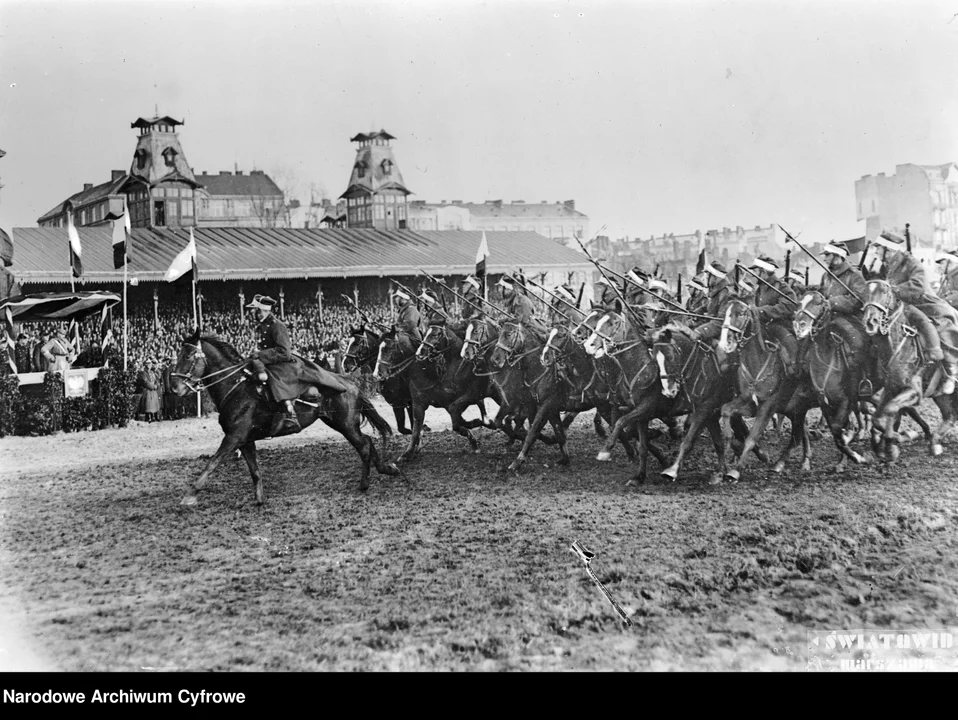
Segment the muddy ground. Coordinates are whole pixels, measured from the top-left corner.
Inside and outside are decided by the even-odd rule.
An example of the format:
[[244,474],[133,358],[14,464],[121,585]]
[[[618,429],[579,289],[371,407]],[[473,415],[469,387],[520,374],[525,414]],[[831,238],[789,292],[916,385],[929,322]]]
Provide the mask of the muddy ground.
[[[706,438],[699,442],[678,483],[623,487],[632,470],[619,449],[611,463],[598,463],[590,415],[577,418],[570,432],[571,467],[555,467],[556,451],[539,447],[518,477],[504,470],[514,456],[501,437],[481,429],[481,453],[473,456],[439,411],[430,410],[426,420],[433,426],[419,458],[407,465],[411,483],[374,474],[368,494],[358,493],[357,455],[346,443],[323,428],[259,444],[268,504],[257,507],[244,461],[224,462],[192,509],[179,505],[185,481],[195,477],[222,437],[214,417],[96,432],[0,440],[0,560],[3,564],[0,669],[136,671],[146,668],[177,670],[806,670],[809,629],[958,630],[958,442],[949,437],[943,457],[932,458],[921,441],[906,445],[897,464],[832,473],[837,454],[829,438],[813,442],[812,473],[801,473],[794,464],[781,476],[753,463],[738,485],[707,485],[714,455]],[[627,628],[569,549],[575,540],[596,554],[591,567],[634,623]],[[405,438],[392,440],[396,455]]]

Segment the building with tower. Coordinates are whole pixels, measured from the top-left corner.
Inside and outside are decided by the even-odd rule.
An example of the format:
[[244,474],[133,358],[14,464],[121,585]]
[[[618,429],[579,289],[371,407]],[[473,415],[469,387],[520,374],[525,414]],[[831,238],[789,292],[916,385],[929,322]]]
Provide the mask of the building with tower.
[[395,137],[382,130],[358,134],[349,141],[358,143],[355,158],[347,189],[339,198],[346,201],[346,223],[348,228],[370,228],[382,230],[407,229],[407,196],[412,194],[405,186],[389,142]]
[[195,175],[185,156],[176,128],[184,123],[168,116],[150,118],[138,118],[130,127],[139,131],[129,171],[112,170],[110,181],[97,185],[86,183],[82,191],[74,194],[40,217],[37,222],[40,227],[65,227],[67,211],[72,210],[74,222],[77,227],[101,225],[122,214],[125,202],[129,210],[132,228],[223,227],[275,227],[283,223],[285,202],[282,192],[262,170],[249,173],[224,171],[216,175]]

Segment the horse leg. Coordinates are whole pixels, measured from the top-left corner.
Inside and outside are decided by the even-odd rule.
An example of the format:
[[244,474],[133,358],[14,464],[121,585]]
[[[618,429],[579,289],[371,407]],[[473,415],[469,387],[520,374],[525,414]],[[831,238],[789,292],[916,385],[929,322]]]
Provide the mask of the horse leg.
[[905,407],[917,405],[921,399],[921,394],[915,388],[911,387],[906,389],[890,400],[882,409],[883,431],[882,435],[885,447],[887,447],[889,460],[893,462],[897,459],[900,453],[899,444],[900,438],[895,430],[895,420]]
[[661,471],[660,475],[664,478],[674,482],[677,478],[678,473],[685,455],[692,450],[703,425],[709,416],[708,413],[697,411],[688,416],[685,426],[685,433],[680,444],[677,455],[670,466]]
[[257,455],[254,441],[250,441],[245,444],[241,445],[239,449],[248,466],[252,478],[256,503],[261,506],[264,502],[264,489],[262,479],[258,469]]
[[479,453],[479,443],[462,420],[462,412],[468,404],[468,401],[462,398],[457,398],[448,405],[447,410],[451,418],[453,431],[463,436],[470,442],[471,447],[471,451],[474,455]]
[[[546,421],[550,419],[561,399],[553,395],[537,409],[535,416],[532,421],[528,432],[525,438],[521,449],[515,460],[509,465],[508,470],[518,473],[522,465],[525,461],[528,453],[534,443]],[[560,451],[564,454],[564,448]],[[558,429],[556,432],[558,438]]]
[[801,445],[803,453],[802,469],[806,471],[810,470],[810,445],[808,431],[805,425],[805,412],[789,417],[790,425],[789,442],[772,468],[772,472],[777,473],[783,472],[794,448]]
[[[758,439],[764,432],[773,410],[777,403],[778,393],[762,402],[757,409],[754,421],[748,435],[745,439],[741,452],[733,462],[731,468],[726,469],[724,474],[725,478],[734,482],[740,480],[740,469],[749,453],[756,444]],[[751,401],[739,399],[723,406],[723,421],[728,417],[728,425],[731,425],[729,406],[738,407],[743,411],[750,406]],[[730,444],[730,432],[726,431],[726,453]]]
[[[749,428],[744,418],[741,414],[736,414],[731,417],[730,421],[734,434],[735,439],[739,444],[738,450],[740,451],[745,439],[749,433]],[[766,451],[761,446],[757,441],[752,452],[763,464],[770,464],[770,458]]]
[[844,471],[847,460],[851,460],[857,464],[865,463],[865,458],[852,449],[848,443],[848,438],[845,433],[845,428],[848,423],[852,401],[848,396],[843,396],[834,408],[824,403],[822,405],[822,416],[826,419],[837,449],[841,454],[839,461],[834,469],[835,473]]
[[642,484],[646,481],[648,452],[647,420],[643,418],[636,423],[636,431],[638,438],[638,469],[635,475],[626,483],[626,487],[630,486],[636,483]]
[[400,461],[406,461],[412,458],[419,449],[426,407],[422,404],[414,401],[412,408],[412,432],[409,445],[406,450],[399,458]]
[[565,428],[562,424],[560,414],[556,411],[550,423],[553,429],[559,449],[560,456],[557,464],[563,467],[568,466],[570,462],[570,458],[566,451],[566,444],[567,438]]
[[[597,455],[597,460],[606,462],[611,460],[611,452],[615,443],[621,434],[624,428],[632,422],[640,413],[637,408],[633,408],[628,412],[616,419],[612,430],[603,448]],[[645,431],[639,431],[640,435]]]
[[227,434],[223,439],[218,449],[194,483],[188,487],[187,493],[181,501],[182,505],[193,506],[197,501],[196,495],[207,483],[210,475],[219,466],[222,461],[228,457],[245,442],[245,432],[243,437],[236,434]]
[[714,412],[706,418],[704,423],[712,441],[714,450],[717,456],[718,470],[710,476],[709,484],[717,484],[722,483],[725,464],[725,444],[723,436],[719,412]]
[[[392,407],[397,427],[397,431],[401,434],[408,435],[412,432],[406,424],[406,415],[407,409],[404,405],[398,407],[394,406]],[[410,425],[411,423],[411,412],[410,414]]]

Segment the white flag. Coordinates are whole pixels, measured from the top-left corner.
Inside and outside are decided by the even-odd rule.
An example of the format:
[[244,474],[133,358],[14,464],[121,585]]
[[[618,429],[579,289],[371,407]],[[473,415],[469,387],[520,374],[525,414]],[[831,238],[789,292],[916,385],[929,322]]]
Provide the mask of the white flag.
[[180,252],[173,260],[163,279],[167,282],[173,282],[188,272],[192,270],[194,282],[197,278],[196,263],[196,246],[192,226],[190,229],[190,239],[185,249]]

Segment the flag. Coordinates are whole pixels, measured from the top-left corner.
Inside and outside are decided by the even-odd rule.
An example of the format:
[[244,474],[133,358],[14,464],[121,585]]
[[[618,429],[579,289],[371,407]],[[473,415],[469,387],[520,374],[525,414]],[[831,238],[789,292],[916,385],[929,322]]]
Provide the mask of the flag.
[[476,277],[482,281],[484,279],[486,272],[486,261],[489,256],[489,252],[485,230],[483,232],[481,240],[477,253],[476,260]]
[[704,271],[707,263],[706,259],[705,240],[704,235],[700,237],[699,244],[699,252],[695,272],[696,276]]
[[72,212],[67,212],[67,230],[69,241],[70,257],[70,261],[73,277],[78,278],[82,276],[82,263],[81,258],[82,250],[79,235],[74,225]]
[[[79,326],[76,319],[74,318],[70,320],[67,333],[68,340],[73,349],[72,355],[74,359],[80,352],[81,347]],[[69,360],[72,364],[73,359]]]
[[11,372],[15,375],[18,371],[16,364],[16,356],[15,352],[16,342],[14,338],[14,333],[15,329],[11,309],[8,305],[4,313],[4,343],[6,348],[7,362]]
[[179,253],[173,260],[163,279],[167,282],[172,282],[178,280],[189,272],[191,272],[191,279],[195,282],[198,278],[196,259],[197,254],[195,241],[192,226],[190,229],[190,238],[186,248]]
[[107,348],[114,339],[112,328],[112,308],[104,304],[101,313],[100,327],[101,343],[101,351],[105,354]]
[[112,238],[114,265],[115,269],[121,269],[129,260],[129,245],[131,233],[131,227],[129,215],[125,206],[122,218],[113,221],[113,240]]

